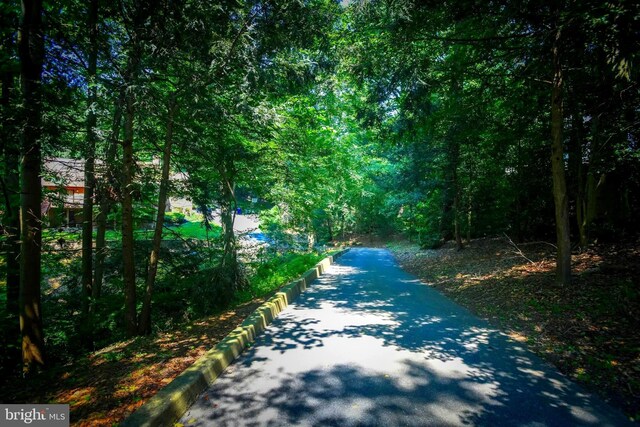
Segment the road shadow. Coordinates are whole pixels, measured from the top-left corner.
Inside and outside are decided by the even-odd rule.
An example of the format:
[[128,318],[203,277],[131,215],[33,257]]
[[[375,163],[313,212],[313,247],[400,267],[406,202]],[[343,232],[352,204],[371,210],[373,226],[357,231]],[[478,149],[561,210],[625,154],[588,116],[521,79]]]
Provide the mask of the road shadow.
[[[379,249],[353,249],[311,286],[300,299],[280,316],[245,354],[198,401],[182,421],[193,421],[190,425],[373,425],[525,425],[529,426],[606,425],[623,425],[628,423],[624,417],[595,397],[585,392],[524,348],[469,312],[398,268],[388,251]],[[305,364],[313,369],[296,368],[296,364]]]

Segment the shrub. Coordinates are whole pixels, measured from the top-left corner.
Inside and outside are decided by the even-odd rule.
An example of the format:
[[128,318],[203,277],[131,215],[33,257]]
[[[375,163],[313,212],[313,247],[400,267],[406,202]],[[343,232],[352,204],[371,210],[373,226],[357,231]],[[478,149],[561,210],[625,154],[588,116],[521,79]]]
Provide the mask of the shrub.
[[184,223],[187,222],[186,218],[184,214],[180,212],[169,212],[165,214],[165,218],[164,220],[165,224],[174,225],[179,225]]

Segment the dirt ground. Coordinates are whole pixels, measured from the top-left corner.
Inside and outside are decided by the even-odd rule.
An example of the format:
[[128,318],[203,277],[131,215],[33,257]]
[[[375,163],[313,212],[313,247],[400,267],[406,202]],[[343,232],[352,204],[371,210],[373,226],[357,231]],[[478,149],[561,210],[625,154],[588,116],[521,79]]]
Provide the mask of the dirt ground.
[[457,251],[451,242],[438,250],[420,250],[417,245],[400,241],[388,245],[402,266],[453,299],[508,333],[512,338],[525,343],[535,352],[556,366],[564,373],[624,411],[634,420],[640,421],[640,310],[640,244],[598,245],[573,254],[573,283],[569,286],[558,286],[554,280],[554,247],[546,243],[533,243],[517,245],[505,238],[472,240],[463,251]]

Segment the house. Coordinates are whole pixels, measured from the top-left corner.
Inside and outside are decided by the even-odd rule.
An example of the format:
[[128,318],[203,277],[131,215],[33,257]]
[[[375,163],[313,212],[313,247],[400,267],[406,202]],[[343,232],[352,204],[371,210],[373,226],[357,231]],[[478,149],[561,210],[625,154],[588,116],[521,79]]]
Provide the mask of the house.
[[[49,226],[77,227],[81,226],[83,220],[82,209],[84,194],[84,160],[80,159],[58,158],[49,158],[44,161],[42,176],[42,186],[44,192],[42,206],[42,216]],[[192,201],[184,197],[170,196],[166,207],[168,212],[176,211],[189,215],[195,210]],[[171,173],[170,179],[174,182],[186,182],[189,178],[185,172]],[[140,167],[160,171],[160,165],[158,161],[139,163]],[[99,175],[103,162],[96,160],[96,169]]]
[[[174,196],[168,198],[166,206],[166,212],[179,212],[187,216],[193,214],[195,210],[193,202],[189,199],[182,197],[177,197],[177,195],[172,195]],[[169,178],[170,182],[175,183],[182,186],[187,183],[189,176],[184,172],[177,172],[171,174]]]
[[75,227],[82,224],[82,209],[84,193],[84,161],[64,158],[45,159],[43,167],[42,185],[43,189],[42,216],[50,226],[60,226]]

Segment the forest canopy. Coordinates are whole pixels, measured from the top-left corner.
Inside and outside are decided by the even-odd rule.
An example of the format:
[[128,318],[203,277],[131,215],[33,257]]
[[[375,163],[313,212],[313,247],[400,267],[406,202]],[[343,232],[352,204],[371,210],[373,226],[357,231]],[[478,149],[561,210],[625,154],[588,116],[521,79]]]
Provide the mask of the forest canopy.
[[[636,239],[640,230],[640,99],[639,76],[640,4],[627,1],[469,1],[455,2],[290,0],[276,1],[128,1],[6,1],[0,6],[2,46],[1,177],[3,323],[3,373],[38,371],[58,360],[209,313],[257,293],[277,266],[287,265],[286,280],[303,264],[292,253],[316,260],[308,254],[358,234],[401,235],[434,249],[453,239],[460,251],[472,238],[506,234],[515,242],[547,240],[556,247],[558,284],[571,287],[571,252],[598,242]],[[248,210],[257,216],[266,244],[250,251],[233,224]],[[66,175],[49,167],[56,162],[74,165]]]

